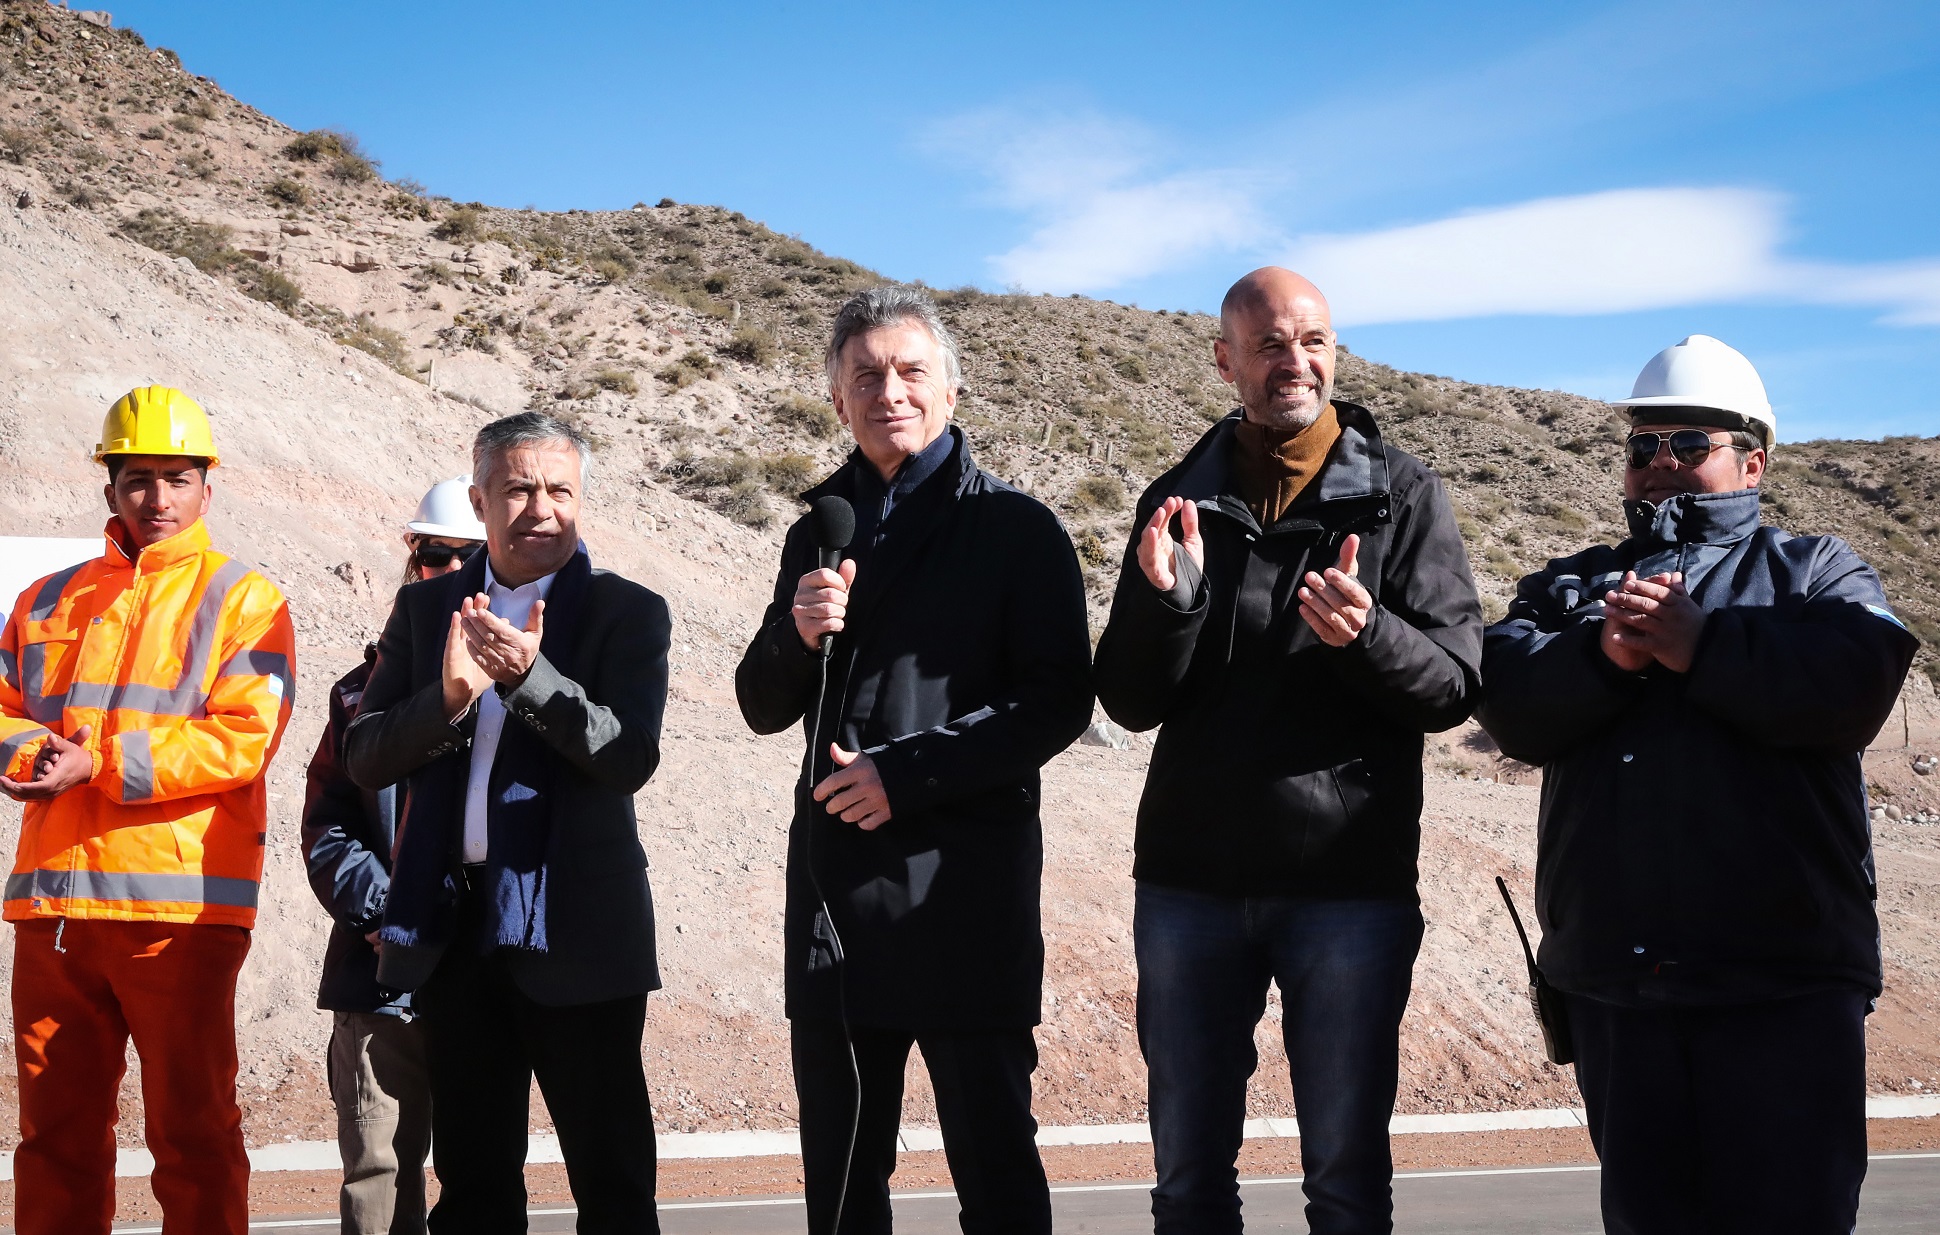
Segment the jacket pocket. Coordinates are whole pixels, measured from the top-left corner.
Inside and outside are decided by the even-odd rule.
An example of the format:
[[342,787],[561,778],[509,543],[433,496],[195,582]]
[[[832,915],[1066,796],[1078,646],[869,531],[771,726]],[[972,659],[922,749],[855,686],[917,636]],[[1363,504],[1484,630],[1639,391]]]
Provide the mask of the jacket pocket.
[[1291,808],[1301,827],[1300,863],[1304,868],[1324,862],[1339,845],[1355,820],[1364,813],[1371,796],[1370,777],[1365,760],[1355,759],[1343,764],[1299,775],[1282,782],[1279,793]]
[[67,732],[63,717],[71,684],[76,676],[82,647],[81,631],[63,631],[58,635],[22,645],[18,654],[19,687],[26,716],[38,723]]

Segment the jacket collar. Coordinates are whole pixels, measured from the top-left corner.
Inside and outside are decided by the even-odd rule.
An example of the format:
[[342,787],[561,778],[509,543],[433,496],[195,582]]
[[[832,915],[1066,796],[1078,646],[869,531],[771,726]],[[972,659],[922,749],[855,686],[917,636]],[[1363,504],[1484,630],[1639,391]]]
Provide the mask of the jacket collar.
[[[951,423],[944,428],[952,443],[950,454],[917,489],[943,478],[956,496],[961,496],[971,482],[975,469],[965,437],[955,424]],[[873,465],[855,448],[844,463],[830,476],[812,488],[799,495],[800,500],[810,504],[822,497],[833,494],[854,502],[859,494],[859,482],[862,469],[873,469]]]
[[106,544],[105,558],[113,565],[124,568],[133,568],[142,573],[154,573],[184,561],[198,557],[209,550],[211,542],[204,521],[199,519],[186,528],[156,543],[131,551],[127,541],[126,529],[118,517],[110,517],[104,529]]
[[[1366,409],[1338,398],[1333,401],[1342,434],[1314,480],[1274,527],[1299,526],[1332,517],[1336,502],[1356,506],[1373,504],[1379,507],[1378,518],[1388,516],[1390,485],[1389,467],[1378,425]],[[1240,493],[1233,459],[1236,429],[1244,411],[1236,410],[1211,427],[1174,470],[1164,495],[1185,497],[1205,509],[1227,514],[1253,529],[1258,526]]]
[[1631,537],[1646,544],[1728,544],[1755,533],[1760,523],[1760,493],[1757,488],[1723,493],[1685,493],[1656,504],[1646,501],[1625,501],[1623,505]]

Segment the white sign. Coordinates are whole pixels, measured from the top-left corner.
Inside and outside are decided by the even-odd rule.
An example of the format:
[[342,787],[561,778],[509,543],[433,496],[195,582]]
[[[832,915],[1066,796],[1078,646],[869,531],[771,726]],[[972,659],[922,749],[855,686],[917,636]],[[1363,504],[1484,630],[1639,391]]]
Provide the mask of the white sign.
[[101,556],[105,550],[104,538],[0,537],[0,600],[4,600],[4,609],[0,609],[0,621],[10,614],[20,594],[40,579],[73,565]]

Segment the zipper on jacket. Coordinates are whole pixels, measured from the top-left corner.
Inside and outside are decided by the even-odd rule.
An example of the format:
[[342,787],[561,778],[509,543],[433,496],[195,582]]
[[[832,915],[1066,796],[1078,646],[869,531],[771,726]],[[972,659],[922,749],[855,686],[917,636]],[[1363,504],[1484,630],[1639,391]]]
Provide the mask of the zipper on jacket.
[[[122,623],[109,674],[115,688],[108,701],[109,707],[103,711],[98,730],[93,736],[97,743],[105,742],[110,735],[107,731],[109,717],[121,701],[121,690],[126,684],[123,671],[130,638],[134,633],[135,617],[142,612],[146,577],[140,570],[139,552],[132,564],[134,579],[127,613]],[[77,840],[70,848],[68,895],[65,899],[72,905],[83,849]],[[70,677],[70,689],[85,660],[86,630],[92,626],[91,622],[84,629],[82,642],[78,644],[73,673]],[[66,920],[63,915],[56,937],[57,951],[61,934]],[[68,719],[64,709],[62,721],[65,726]]]
[[1254,548],[1260,538],[1254,533],[1242,531],[1245,547],[1241,572],[1229,604],[1229,621],[1228,644],[1225,657],[1226,668],[1230,672],[1235,662],[1237,639],[1237,623],[1239,607],[1254,561]]

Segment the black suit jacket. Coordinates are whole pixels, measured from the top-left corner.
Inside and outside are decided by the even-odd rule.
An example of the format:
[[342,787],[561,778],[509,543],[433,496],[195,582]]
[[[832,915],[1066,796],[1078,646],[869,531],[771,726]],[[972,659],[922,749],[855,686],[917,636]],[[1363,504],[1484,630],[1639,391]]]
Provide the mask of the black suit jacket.
[[[541,1004],[560,1006],[604,1001],[659,988],[647,861],[638,837],[633,797],[656,769],[667,686],[671,615],[660,596],[616,574],[595,570],[588,585],[570,665],[554,665],[542,653],[517,689],[500,689],[510,724],[528,725],[557,759],[548,861],[547,952],[506,949],[509,971],[522,992]],[[464,595],[482,591],[486,554],[478,554],[460,572],[403,587],[379,642],[377,661],[345,745],[350,778],[366,788],[403,784],[400,836],[408,832],[424,796],[411,790],[441,759],[469,762],[476,707],[453,725],[443,718],[441,673],[450,616]],[[436,949],[386,949],[379,975],[386,985],[415,990],[431,974],[439,957]],[[462,827],[452,827],[451,865],[459,864]]]

